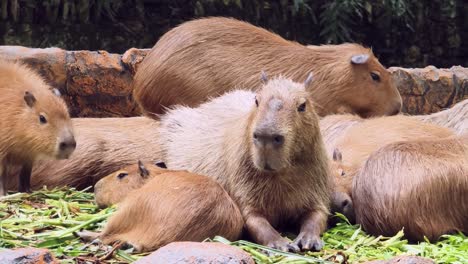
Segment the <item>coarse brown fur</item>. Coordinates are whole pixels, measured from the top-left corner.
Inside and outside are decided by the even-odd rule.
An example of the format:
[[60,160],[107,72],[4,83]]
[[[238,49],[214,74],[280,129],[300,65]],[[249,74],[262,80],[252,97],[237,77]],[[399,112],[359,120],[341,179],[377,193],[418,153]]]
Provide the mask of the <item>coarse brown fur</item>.
[[[328,162],[319,129],[318,119],[304,85],[279,77],[269,81],[256,93],[245,90],[232,91],[194,108],[179,106],[162,116],[160,127],[160,145],[163,152],[163,158],[169,169],[184,169],[212,177],[222,185],[239,205],[245,220],[247,229],[256,242],[282,249],[318,249],[322,246],[319,236],[324,229],[328,212],[329,194],[331,187],[328,172]],[[280,236],[274,228],[281,228],[287,224],[300,225],[302,220],[301,232],[295,243],[291,244]]]
[[384,146],[372,154],[355,178],[353,186],[353,196],[357,221],[368,232],[374,235],[392,236],[403,228],[406,236],[411,240],[423,241],[424,236],[433,241],[438,239],[440,235],[453,231],[468,232],[468,133],[463,136],[440,139],[415,140],[406,142],[398,142]]
[[29,191],[29,180],[32,166],[34,161],[45,158],[58,159],[67,159],[74,150],[76,145],[73,134],[73,129],[67,108],[63,100],[53,93],[52,88],[46,84],[42,77],[25,65],[9,61],[0,61],[0,104],[2,108],[0,118],[0,196],[4,195],[7,189],[6,182],[11,176],[13,166],[23,166],[19,178],[19,191]]
[[[211,17],[186,22],[171,30],[161,37],[139,67],[134,79],[134,97],[146,114],[159,114],[165,112],[166,108],[178,104],[194,107],[206,101],[211,97],[215,97],[237,88],[255,90],[260,84],[257,73],[263,70],[272,75],[282,74],[294,81],[303,81],[310,72],[314,73],[315,81],[307,88],[316,107],[319,116],[335,113],[356,113],[364,117],[395,114],[401,109],[401,97],[389,73],[379,62],[370,50],[358,44],[351,44],[312,46],[305,46],[298,43],[286,40],[273,33],[245,22],[229,18]],[[356,55],[369,56],[362,63],[352,63],[351,58]]]
[[[156,167],[149,163],[145,165],[139,161],[138,164],[133,164],[125,167],[99,180],[94,187],[95,201],[99,208],[104,208],[116,204],[124,200],[125,197],[133,190],[140,188],[155,176],[164,173],[176,172],[165,169]],[[151,171],[146,170],[150,167]],[[143,168],[140,166],[143,165]]]
[[468,99],[460,102],[454,105],[450,108],[439,112],[428,115],[419,115],[413,117],[425,122],[431,123],[449,128],[455,131],[459,135],[464,133],[468,133]]
[[[143,117],[134,117],[130,118],[73,118],[72,121],[78,145],[74,153],[68,160],[54,161],[41,161],[37,163],[32,172],[31,184],[33,189],[39,189],[45,185],[51,188],[61,186],[69,186],[81,189],[89,186],[93,186],[99,179],[128,165],[133,164],[139,159],[145,162],[152,162],[160,160],[159,147],[157,140],[157,130],[158,126],[157,122],[149,118]],[[13,188],[17,186],[17,182],[11,178],[8,184],[9,188]]]
[[352,221],[354,217],[353,213],[352,186],[353,178],[371,154],[371,153],[388,144],[401,141],[409,141],[419,139],[436,139],[449,137],[455,135],[453,131],[447,128],[420,121],[409,116],[399,115],[398,116],[382,117],[364,120],[362,122],[355,124],[350,128],[346,132],[335,144],[335,154],[333,159],[330,163],[330,170],[335,180],[335,190],[332,196],[332,209],[344,214]]
[[[173,171],[161,172],[165,170],[147,163],[145,166],[152,178],[140,188],[132,191],[118,206],[117,212],[111,218],[100,236],[101,240],[106,244],[118,241],[126,242],[131,245],[138,251],[151,251],[175,241],[199,241],[219,235],[231,240],[237,240],[241,234],[244,222],[241,213],[236,205],[221,185],[208,177],[191,173],[187,171]],[[109,185],[116,181],[107,181]]]
[[359,116],[348,114],[338,114],[336,115],[329,115],[320,119],[320,128],[324,143],[328,154],[330,158],[336,146],[336,143],[344,137],[349,129],[355,125],[360,123],[366,120],[359,117]]

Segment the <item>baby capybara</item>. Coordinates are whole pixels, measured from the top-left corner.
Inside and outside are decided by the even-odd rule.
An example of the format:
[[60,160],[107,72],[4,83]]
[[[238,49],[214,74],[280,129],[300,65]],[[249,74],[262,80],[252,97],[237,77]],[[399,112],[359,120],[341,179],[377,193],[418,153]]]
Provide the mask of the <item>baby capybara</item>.
[[[170,169],[184,169],[212,177],[220,183],[240,207],[250,236],[258,243],[283,250],[318,250],[323,246],[320,236],[326,225],[331,181],[328,172],[328,162],[319,128],[318,118],[306,89],[310,78],[303,83],[297,83],[283,77],[278,77],[269,81],[265,81],[257,93],[246,90],[234,90],[194,108],[179,106],[161,117],[159,139],[164,161]],[[300,232],[296,240],[292,243],[280,235],[276,229],[288,226],[300,227]]]
[[403,228],[406,237],[411,240],[424,241],[424,236],[433,241],[438,239],[441,235],[454,231],[468,232],[468,133],[462,136],[439,139],[429,139],[395,143],[384,146],[372,154],[355,178],[353,185],[353,197],[357,222],[370,234],[377,235],[392,236]]
[[[131,245],[138,251],[151,251],[175,241],[199,241],[219,235],[234,241],[240,237],[244,225],[241,213],[237,206],[220,184],[208,177],[191,173],[187,171],[167,171],[151,164],[143,165],[141,162],[138,166],[138,175],[129,175],[124,177],[140,177],[144,174],[151,179],[141,187],[129,192],[126,198],[118,204],[117,212],[110,217],[109,221],[99,237],[105,244],[121,241]],[[109,180],[102,179],[105,183],[98,192],[102,191],[102,195],[112,194],[105,190],[116,190],[122,186],[120,180],[115,180],[116,174],[111,174]],[[127,172],[136,173],[135,168],[127,168]]]
[[397,116],[381,117],[364,120],[361,122],[353,124],[340,139],[336,141],[334,153],[332,162],[330,162],[331,172],[334,176],[335,182],[335,192],[332,196],[332,209],[344,214],[351,220],[354,218],[350,207],[353,205],[352,196],[352,183],[357,171],[361,168],[371,153],[388,144],[403,141],[407,141],[419,139],[436,139],[449,137],[455,135],[453,131],[447,128],[420,121],[409,116],[399,115]]
[[99,208],[104,208],[116,204],[124,200],[125,197],[133,190],[140,188],[155,176],[164,173],[174,172],[166,169],[160,164],[165,164],[160,162],[155,163],[160,169],[155,168],[151,164],[151,173],[145,168],[150,166],[148,164],[145,166],[140,160],[138,164],[130,165],[115,172],[103,178],[96,183],[94,187],[95,201]]
[[2,108],[0,119],[0,196],[6,195],[6,177],[10,177],[13,166],[18,165],[23,166],[19,175],[18,191],[23,192],[30,191],[30,179],[33,162],[41,158],[66,159],[71,155],[76,146],[71,123],[67,107],[64,102],[59,96],[58,90],[53,90],[36,72],[24,65],[10,61],[0,61],[0,104]]
[[295,42],[286,40],[278,35],[256,26],[232,18],[212,17],[186,22],[171,30],[161,37],[141,64],[134,78],[134,98],[146,114],[161,114],[168,107],[179,104],[195,107],[213,97],[238,88],[247,89],[256,89],[261,84],[256,74],[262,70],[274,75],[282,74],[296,82],[303,81],[311,70],[315,74],[315,82],[307,87],[319,116],[345,112],[356,113],[364,117],[397,114],[400,110],[402,100],[389,72],[381,65],[370,49],[356,44],[350,44],[315,46],[305,46]]

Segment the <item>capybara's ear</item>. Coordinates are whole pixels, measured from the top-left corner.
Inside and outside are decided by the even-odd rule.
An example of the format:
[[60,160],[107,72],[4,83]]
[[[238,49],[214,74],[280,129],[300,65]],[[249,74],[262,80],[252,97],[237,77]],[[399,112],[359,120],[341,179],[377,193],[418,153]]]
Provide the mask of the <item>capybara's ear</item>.
[[24,99],[27,105],[32,108],[34,105],[36,101],[36,99],[33,94],[28,91],[26,91],[24,95]]
[[262,83],[266,83],[268,80],[268,78],[266,73],[263,69],[261,72],[261,81]]
[[61,97],[61,93],[58,89],[54,88],[53,90],[52,88],[52,92],[55,93],[53,94],[59,97]]
[[343,161],[342,160],[342,155],[341,151],[337,148],[335,148],[333,152],[333,160],[339,162]]
[[364,64],[368,61],[369,57],[369,55],[367,54],[356,54],[358,55],[353,55],[351,58],[351,63],[354,64]]
[[307,87],[313,80],[313,76],[312,72],[310,72],[307,77],[305,81],[304,82],[304,86]]
[[157,161],[155,164],[155,166],[156,166],[160,168],[167,169],[167,167],[165,163],[166,162],[161,161]]
[[139,159],[138,162],[139,173],[141,177],[145,178],[149,176],[149,172],[144,165]]

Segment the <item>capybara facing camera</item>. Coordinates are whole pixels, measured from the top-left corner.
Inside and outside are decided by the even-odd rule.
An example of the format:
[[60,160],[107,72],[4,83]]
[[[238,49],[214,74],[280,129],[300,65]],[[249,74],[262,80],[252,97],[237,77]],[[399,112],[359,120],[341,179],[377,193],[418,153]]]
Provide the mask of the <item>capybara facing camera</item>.
[[2,108],[0,119],[0,196],[6,194],[6,182],[13,172],[14,166],[22,166],[19,176],[18,191],[23,192],[30,192],[30,180],[32,167],[34,161],[45,158],[56,159],[67,159],[75,149],[76,145],[72,125],[66,104],[60,97],[58,90],[54,90],[46,84],[42,77],[25,65],[10,61],[0,61],[0,104]]
[[297,82],[305,80],[310,71],[314,73],[315,81],[306,87],[310,94],[318,115],[323,116],[334,113],[356,113],[364,117],[396,114],[400,111],[402,100],[389,72],[382,66],[371,50],[356,44],[327,45],[319,46],[303,46],[298,43],[286,40],[269,31],[235,19],[218,17],[210,17],[186,22],[171,30],[161,37],[140,65],[134,78],[134,98],[145,113],[151,116],[165,112],[166,107],[181,104],[192,107],[197,106],[210,98],[238,88],[254,90],[261,84],[257,75],[262,69],[273,76],[281,74]]
[[[245,221],[246,228],[253,240],[261,244],[284,250],[318,250],[323,246],[319,235],[324,231],[328,214],[329,195],[331,188],[327,159],[319,128],[318,117],[305,86],[310,79],[305,83],[296,83],[282,76],[266,81],[256,93],[248,90],[235,90],[213,99],[195,108],[180,106],[169,111],[161,117],[159,138],[163,159],[169,168],[193,171],[211,177],[219,182],[224,187],[239,206]],[[280,235],[276,229],[288,226],[299,227],[299,235],[292,244]]]

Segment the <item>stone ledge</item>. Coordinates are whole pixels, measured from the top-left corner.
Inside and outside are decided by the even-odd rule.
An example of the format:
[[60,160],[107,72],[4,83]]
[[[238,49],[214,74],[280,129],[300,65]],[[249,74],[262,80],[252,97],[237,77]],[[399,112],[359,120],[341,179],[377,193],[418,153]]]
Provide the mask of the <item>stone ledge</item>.
[[[67,51],[57,48],[40,49],[17,46],[0,46],[0,58],[20,60],[35,67],[53,86],[59,88],[68,104],[72,117],[127,117],[141,114],[132,97],[132,79],[139,65],[150,49],[141,49],[131,48],[123,54],[114,54],[103,51]],[[409,69],[394,67],[389,69],[395,79],[396,84],[402,95],[404,103],[404,112],[411,114],[427,114],[436,112],[449,107],[458,102],[468,98],[468,69],[460,66],[454,66],[449,69],[438,69],[433,66],[429,66],[425,68]]]

